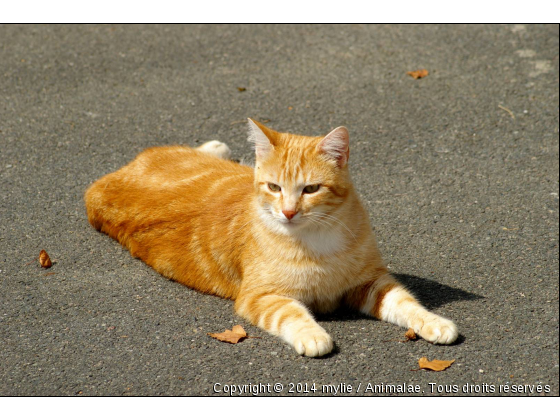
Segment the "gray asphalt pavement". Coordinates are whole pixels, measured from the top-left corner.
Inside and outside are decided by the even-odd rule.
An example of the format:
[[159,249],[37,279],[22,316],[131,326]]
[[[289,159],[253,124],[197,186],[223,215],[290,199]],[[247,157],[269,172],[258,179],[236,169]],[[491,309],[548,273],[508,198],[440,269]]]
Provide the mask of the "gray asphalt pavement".
[[[235,385],[263,384],[261,394],[274,395],[273,383],[284,386],[280,394],[333,395],[334,389],[322,386],[346,384],[336,392],[354,395],[465,395],[558,395],[559,97],[559,34],[557,25],[423,26],[21,26],[0,26],[0,395],[225,395]],[[404,342],[404,329],[345,311],[318,318],[336,342],[336,352],[322,359],[302,358],[285,344],[234,315],[232,302],[203,295],[162,277],[87,223],[82,193],[95,179],[124,165],[147,146],[174,144],[196,145],[215,138],[228,143],[237,159],[252,160],[244,121],[248,116],[264,122],[274,129],[312,135],[324,134],[341,124],[348,127],[351,137],[350,163],[354,181],[370,213],[382,253],[391,270],[432,310],[456,321],[462,335],[455,346],[433,346],[424,341]],[[206,333],[222,331],[240,322],[254,338],[232,346],[210,338]],[[456,361],[444,372],[416,371],[419,357]],[[47,271],[32,261],[44,248],[56,263]],[[368,392],[368,385],[413,385],[403,394],[398,387]],[[430,75],[416,81],[406,72],[426,68]]]

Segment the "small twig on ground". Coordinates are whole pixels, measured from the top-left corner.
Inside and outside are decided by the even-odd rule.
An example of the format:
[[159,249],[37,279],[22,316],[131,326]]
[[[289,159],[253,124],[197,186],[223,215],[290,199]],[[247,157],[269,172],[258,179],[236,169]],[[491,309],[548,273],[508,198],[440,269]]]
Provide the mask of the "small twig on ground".
[[35,262],[39,259],[39,257],[35,257],[33,260],[25,264],[25,265],[29,265]]
[[498,105],[498,107],[504,110],[509,113],[512,119],[515,119],[515,116],[513,112],[509,109],[501,105]]
[[[242,123],[246,123],[247,121],[247,119],[243,119],[245,120],[239,120],[231,122],[230,125],[240,124]],[[271,121],[270,119],[262,119],[264,120],[259,120],[259,122],[264,123],[262,124],[267,123]]]

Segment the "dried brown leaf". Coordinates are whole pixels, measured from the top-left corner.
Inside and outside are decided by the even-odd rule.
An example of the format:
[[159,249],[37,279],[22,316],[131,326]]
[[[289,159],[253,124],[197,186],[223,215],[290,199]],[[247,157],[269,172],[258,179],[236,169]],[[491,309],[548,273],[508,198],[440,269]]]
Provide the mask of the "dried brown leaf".
[[39,260],[41,267],[46,268],[50,268],[52,265],[51,259],[45,250],[42,250],[40,251]]
[[454,363],[455,359],[451,360],[439,360],[435,359],[431,361],[424,357],[418,360],[420,369],[426,369],[434,371],[442,371],[448,368]]
[[219,340],[220,341],[235,344],[249,336],[247,334],[241,325],[236,325],[230,330],[226,330],[221,333],[208,333],[208,335]]
[[237,325],[232,328],[232,332],[238,334],[242,335],[243,337],[247,337],[247,333],[246,332],[241,325]]
[[419,79],[427,76],[430,73],[425,69],[418,69],[420,70],[410,71],[406,73],[415,79]]
[[412,328],[409,328],[405,334],[405,338],[406,336],[407,341],[412,341],[417,339],[417,336]]

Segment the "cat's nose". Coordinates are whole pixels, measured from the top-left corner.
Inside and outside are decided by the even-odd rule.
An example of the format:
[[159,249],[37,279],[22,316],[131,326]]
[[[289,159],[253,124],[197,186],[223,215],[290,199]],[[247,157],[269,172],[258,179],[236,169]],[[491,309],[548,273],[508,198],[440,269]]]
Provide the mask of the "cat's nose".
[[297,213],[297,211],[289,210],[282,210],[282,212],[288,220],[291,220]]

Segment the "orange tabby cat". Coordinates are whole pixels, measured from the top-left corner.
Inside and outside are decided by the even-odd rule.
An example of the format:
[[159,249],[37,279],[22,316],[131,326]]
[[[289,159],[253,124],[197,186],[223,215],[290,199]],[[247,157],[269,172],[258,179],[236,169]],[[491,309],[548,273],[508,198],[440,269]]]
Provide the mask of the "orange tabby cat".
[[165,276],[197,290],[235,300],[235,309],[239,315],[291,344],[299,354],[315,357],[329,353],[333,347],[333,339],[313,318],[312,311],[327,312],[345,304],[378,318],[409,328],[427,340],[439,344],[450,344],[459,336],[454,322],[427,311],[391,275],[383,263],[370,226],[368,215],[362,206],[351,182],[347,164],[349,156],[349,136],[346,128],[340,126],[324,137],[309,137],[277,132],[249,119],[249,136],[256,149],[255,169],[228,160],[229,148],[221,142],[211,141],[196,149],[181,146],[157,147],[145,150],[134,161],[117,171],[101,178],[87,190],[85,197],[89,221],[97,229],[116,239],[130,250],[132,255],[141,259]]

